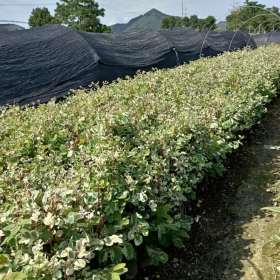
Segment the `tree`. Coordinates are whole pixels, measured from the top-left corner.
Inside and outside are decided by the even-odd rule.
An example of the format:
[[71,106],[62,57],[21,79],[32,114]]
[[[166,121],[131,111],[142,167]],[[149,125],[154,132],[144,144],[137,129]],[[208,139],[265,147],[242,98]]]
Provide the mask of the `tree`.
[[200,25],[200,21],[197,15],[192,15],[191,17],[190,15],[189,23],[192,28],[196,29],[198,28],[199,30]]
[[204,19],[200,19],[197,15],[192,15],[190,18],[186,17],[181,18],[177,17],[169,16],[163,19],[161,26],[161,28],[166,28],[166,29],[170,28],[179,27],[191,27],[198,30],[209,29],[209,28],[214,29],[216,28],[216,18],[212,16],[208,16],[208,17]]
[[226,17],[227,25],[228,29],[232,31],[239,30],[246,31],[252,33],[256,33],[261,31],[268,32],[274,30],[280,30],[280,15],[278,7],[267,8],[266,6],[255,1],[246,0],[243,5],[231,11],[231,13]]
[[169,17],[165,17],[162,21],[161,26],[161,28],[166,29],[168,29],[173,28],[177,26],[177,18],[173,16],[167,16]]
[[99,4],[94,0],[60,0],[57,5],[55,12],[55,16],[59,22],[77,30],[81,31],[92,32],[110,32],[110,28],[105,25],[101,24],[99,17],[103,17],[105,15],[105,11],[103,8],[99,8]]
[[203,19],[201,23],[200,30],[205,29],[216,29],[217,25],[216,27],[216,18],[212,16],[208,16],[207,18]]
[[182,23],[184,27],[189,27],[191,23],[190,24],[190,20],[187,16],[182,19]]
[[45,7],[41,8],[37,8],[33,9],[28,21],[30,28],[42,26],[47,24],[51,24],[55,22],[54,17],[50,14],[49,10]]

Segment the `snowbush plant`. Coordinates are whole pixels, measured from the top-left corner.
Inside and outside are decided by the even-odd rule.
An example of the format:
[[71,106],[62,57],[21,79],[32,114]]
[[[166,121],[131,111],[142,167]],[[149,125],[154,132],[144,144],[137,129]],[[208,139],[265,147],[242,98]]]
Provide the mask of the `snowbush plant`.
[[221,174],[225,157],[240,145],[242,134],[259,120],[266,110],[266,106],[276,95],[279,88],[280,50],[276,45],[252,51],[245,50],[209,59],[203,59],[175,69],[138,74],[134,79],[123,80],[103,87],[89,94],[81,90],[64,102],[56,104],[52,102],[35,108],[30,107],[23,110],[17,107],[1,108],[0,116],[0,279],[73,279],[116,280],[127,271],[125,263],[137,258],[139,248],[151,258],[153,264],[165,263],[168,257],[163,248],[169,246],[183,247],[191,228],[192,219],[183,213],[182,207],[195,199],[197,186],[206,175]]

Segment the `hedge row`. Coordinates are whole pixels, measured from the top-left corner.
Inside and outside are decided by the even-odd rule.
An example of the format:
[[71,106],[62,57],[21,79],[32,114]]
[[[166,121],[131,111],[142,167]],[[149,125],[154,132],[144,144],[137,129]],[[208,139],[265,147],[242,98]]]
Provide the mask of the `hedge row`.
[[166,263],[168,257],[162,249],[167,246],[183,246],[191,227],[192,219],[184,214],[182,207],[196,198],[196,186],[207,175],[221,174],[225,157],[240,145],[242,133],[260,119],[267,105],[277,93],[280,73],[280,47],[272,46],[252,51],[246,50],[209,59],[203,59],[175,69],[138,74],[134,79],[124,80],[105,86],[90,94],[80,90],[65,102],[57,104],[53,102],[34,108],[20,109],[16,107],[1,109],[0,129],[0,279],[120,279],[120,275],[126,272],[126,262],[136,259],[139,249],[150,257],[152,264]]

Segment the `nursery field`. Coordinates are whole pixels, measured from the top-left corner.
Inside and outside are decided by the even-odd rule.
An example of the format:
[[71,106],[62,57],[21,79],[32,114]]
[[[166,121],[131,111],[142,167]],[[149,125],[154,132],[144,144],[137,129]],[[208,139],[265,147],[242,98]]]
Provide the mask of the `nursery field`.
[[[243,141],[243,145],[228,158],[225,164],[226,170],[223,175],[218,178],[209,178],[200,184],[196,208],[192,214],[195,219],[189,240],[183,249],[169,248],[169,262],[163,266],[158,267],[157,269],[148,267],[140,270],[138,279],[147,279],[184,280],[280,280],[279,226],[280,222],[279,209],[274,207],[279,205],[280,191],[280,113],[279,109],[280,99],[276,98],[268,108],[268,112],[261,121],[246,133],[246,137]],[[275,211],[268,211],[267,207],[271,208]]]
[[145,259],[152,265],[159,265],[168,262],[167,247],[183,247],[188,241],[194,219],[189,213],[189,206],[195,204],[197,188],[205,177],[223,174],[225,159],[241,145],[244,134],[262,118],[268,105],[277,94],[280,86],[280,49],[277,45],[254,50],[244,50],[209,59],[205,58],[172,70],[162,70],[149,73],[140,73],[133,79],[121,80],[91,92],[79,90],[64,102],[58,103],[51,102],[35,108],[1,107],[0,116],[0,279],[74,279],[117,280],[127,272],[127,264]]

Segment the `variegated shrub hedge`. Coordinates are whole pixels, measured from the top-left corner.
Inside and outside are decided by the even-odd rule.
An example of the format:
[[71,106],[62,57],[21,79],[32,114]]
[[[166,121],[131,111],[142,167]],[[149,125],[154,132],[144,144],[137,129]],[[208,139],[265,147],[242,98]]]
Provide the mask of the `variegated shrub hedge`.
[[245,50],[209,59],[203,59],[178,68],[137,75],[134,79],[120,81],[103,87],[89,94],[81,90],[64,102],[56,104],[51,103],[34,108],[21,109],[14,107],[1,109],[0,128],[0,279],[108,279],[117,280],[126,270],[125,263],[136,258],[139,246],[150,257],[153,265],[167,262],[167,256],[163,249],[167,246],[184,246],[193,220],[184,214],[183,207],[195,199],[197,186],[207,174],[213,175],[221,173],[225,157],[234,149],[238,148],[243,133],[260,119],[268,104],[277,93],[280,74],[280,47],[272,46],[252,51]]

